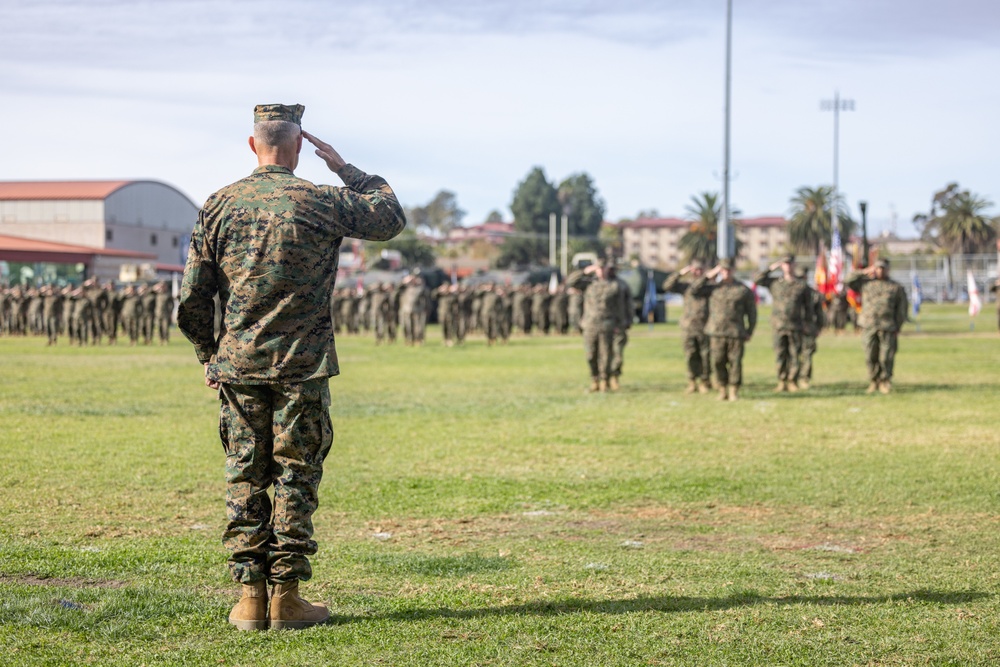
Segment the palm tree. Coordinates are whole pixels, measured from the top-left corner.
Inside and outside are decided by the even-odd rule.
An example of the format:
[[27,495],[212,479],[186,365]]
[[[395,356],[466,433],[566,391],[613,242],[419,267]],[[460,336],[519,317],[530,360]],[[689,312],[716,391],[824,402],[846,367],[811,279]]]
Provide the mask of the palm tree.
[[996,237],[996,231],[991,220],[983,212],[992,206],[992,202],[966,191],[962,191],[956,194],[947,201],[941,214],[930,222],[935,228],[939,242],[952,253],[967,254],[981,252],[989,246]]
[[[812,252],[818,255],[823,247],[830,247],[832,235],[831,216],[834,195],[832,186],[820,186],[815,188],[803,187],[798,189],[795,196],[791,199],[792,211],[788,226],[789,241],[796,249]],[[836,202],[838,225],[841,238],[846,240],[854,230],[855,222],[844,212],[843,199],[838,193]]]
[[[687,218],[692,221],[687,231],[681,238],[678,245],[685,255],[688,262],[697,258],[710,266],[717,261],[717,242],[718,224],[722,214],[718,193],[703,192],[698,196],[692,196],[691,203],[685,207]],[[740,212],[734,208],[730,215],[737,216]],[[737,254],[741,244],[737,241]]]

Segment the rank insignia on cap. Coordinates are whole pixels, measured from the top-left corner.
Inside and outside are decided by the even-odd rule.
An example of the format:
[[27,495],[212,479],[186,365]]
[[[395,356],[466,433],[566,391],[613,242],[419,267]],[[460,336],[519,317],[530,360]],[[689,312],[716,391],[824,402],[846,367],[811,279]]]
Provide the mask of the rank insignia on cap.
[[257,105],[254,109],[254,123],[265,121],[286,121],[301,125],[301,118],[304,111],[304,106],[300,104],[293,105],[275,104],[267,104],[265,105]]

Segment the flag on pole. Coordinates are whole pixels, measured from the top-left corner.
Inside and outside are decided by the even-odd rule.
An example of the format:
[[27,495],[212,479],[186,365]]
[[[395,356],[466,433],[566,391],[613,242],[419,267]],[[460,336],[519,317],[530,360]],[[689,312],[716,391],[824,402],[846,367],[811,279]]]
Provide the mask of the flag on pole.
[[825,296],[830,294],[832,291],[827,272],[827,265],[822,250],[817,254],[815,272],[815,284],[818,291]]
[[969,298],[969,313],[970,317],[974,317],[981,311],[982,303],[976,282],[971,270],[967,270],[967,286]]
[[654,280],[653,271],[648,269],[647,272],[647,282],[643,302],[642,319],[650,322],[649,315],[651,312],[655,312],[657,298],[655,281]]
[[922,287],[918,276],[914,271],[911,278],[911,302],[913,314],[916,317],[919,313],[922,302]]
[[835,224],[832,232],[831,245],[826,279],[830,290],[826,293],[839,293],[843,291],[843,275],[844,255],[841,236]]

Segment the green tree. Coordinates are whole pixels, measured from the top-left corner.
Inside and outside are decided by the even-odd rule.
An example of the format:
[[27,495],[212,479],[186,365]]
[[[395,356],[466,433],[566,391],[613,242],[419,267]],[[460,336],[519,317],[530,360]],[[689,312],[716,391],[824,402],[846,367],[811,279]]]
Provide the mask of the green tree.
[[[683,253],[687,262],[697,259],[709,265],[714,264],[718,260],[717,245],[718,227],[722,214],[722,206],[718,193],[703,192],[699,196],[691,196],[691,203],[685,207],[686,216],[691,222],[687,230],[678,243],[678,247]],[[733,208],[730,212],[731,217],[739,216],[740,210]],[[737,256],[742,243],[736,240],[736,250]]]
[[[797,250],[819,254],[823,247],[829,247],[832,239],[831,212],[834,196],[832,186],[821,186],[814,188],[804,186],[799,188],[791,199],[792,210],[788,225],[789,244]],[[838,194],[836,204],[840,237],[846,241],[854,231],[855,223],[845,211],[842,197]]]
[[604,201],[600,196],[590,176],[584,172],[569,176],[557,188],[557,198],[561,207],[561,213],[567,216],[567,225],[569,237],[568,245],[571,254],[589,251],[603,253],[604,245],[600,235],[606,209]]
[[368,265],[375,268],[388,268],[380,265],[382,249],[399,251],[405,267],[431,266],[435,264],[436,257],[433,246],[421,239],[408,219],[407,225],[398,236],[386,242],[369,242],[365,244],[365,252]]
[[498,266],[503,267],[512,265],[546,263],[548,256],[549,216],[562,212],[555,186],[547,180],[544,171],[541,167],[534,167],[516,189],[510,207],[514,217],[514,235],[504,241],[497,262]]
[[965,190],[960,190],[957,183],[952,183],[934,194],[929,214],[919,214],[914,217],[914,223],[921,231],[922,238],[939,246],[949,254],[969,254],[983,252],[991,248],[997,234],[996,226],[998,218],[990,218],[984,212],[994,204],[984,198]]
[[413,207],[405,209],[408,224],[412,224],[415,229],[425,228],[445,235],[451,229],[460,225],[466,212],[458,207],[456,195],[448,190],[440,190],[429,203],[421,207]]
[[487,216],[485,222],[490,223],[503,222],[503,216],[501,212],[494,209]]

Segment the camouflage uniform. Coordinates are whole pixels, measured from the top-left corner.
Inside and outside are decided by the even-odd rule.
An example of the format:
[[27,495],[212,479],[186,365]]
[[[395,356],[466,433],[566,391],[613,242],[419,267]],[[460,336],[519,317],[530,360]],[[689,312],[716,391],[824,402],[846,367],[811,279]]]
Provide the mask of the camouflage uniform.
[[60,327],[60,322],[62,311],[63,301],[63,297],[62,293],[50,285],[43,289],[43,317],[49,346],[56,344]]
[[419,345],[424,343],[428,308],[430,300],[427,288],[424,285],[422,279],[418,278],[403,287],[401,291],[399,312],[403,327],[404,339],[408,345]]
[[605,384],[612,374],[613,341],[616,330],[623,329],[625,324],[622,320],[624,309],[622,303],[622,293],[617,282],[613,280],[597,280],[580,270],[572,273],[567,277],[567,286],[581,290],[584,297],[583,317],[581,323],[587,360],[592,380],[596,384]]
[[813,362],[813,357],[817,349],[817,339],[826,323],[824,308],[825,299],[821,293],[810,287],[809,290],[811,306],[808,320],[804,323],[798,367],[798,374],[794,380],[807,388],[811,382]]
[[625,281],[615,278],[619,289],[621,301],[621,326],[615,331],[612,342],[612,356],[610,372],[610,376],[617,379],[621,376],[624,359],[624,350],[628,342],[628,331],[632,326],[634,318],[634,312],[632,294],[630,289]]
[[898,346],[898,333],[907,319],[908,301],[905,290],[900,284],[887,278],[877,279],[858,272],[851,275],[845,283],[852,289],[861,294],[862,306],[859,323],[863,330],[867,369],[872,387],[889,388],[894,372],[894,359]]
[[[329,306],[343,237],[384,241],[396,236],[406,225],[402,210],[387,183],[348,164],[339,172],[347,187],[318,186],[294,176],[291,170],[281,165],[262,165],[248,177],[211,195],[201,210],[191,241],[178,312],[178,327],[193,344],[199,361],[206,365],[206,378],[221,383],[220,433],[227,456],[227,526],[223,541],[230,551],[229,565],[234,579],[247,584],[265,579],[278,583],[309,579],[311,572],[308,556],[316,552],[311,518],[315,510],[323,463],[332,443],[328,378],[340,373]],[[214,337],[214,301],[217,292],[224,315],[219,340]],[[274,485],[273,511],[266,490]]]
[[716,382],[723,391],[726,386],[739,388],[742,384],[742,362],[745,341],[751,338],[756,326],[757,314],[755,299],[752,291],[740,282],[734,279],[728,282],[711,282],[704,276],[694,282],[690,288],[698,295],[709,295],[709,313],[704,332],[710,337],[711,347],[710,352],[716,376]]
[[662,288],[665,292],[683,294],[683,311],[680,323],[683,335],[683,350],[686,362],[688,380],[693,383],[700,381],[704,387],[710,386],[711,360],[709,336],[704,331],[709,312],[709,294],[706,290],[700,293],[692,289],[693,280],[685,280],[680,272],[675,272],[664,281]]
[[169,286],[165,282],[157,285],[155,292],[154,311],[155,327],[161,344],[165,344],[169,342],[169,329],[173,317],[174,303],[173,295],[171,295]]
[[142,310],[142,300],[135,285],[130,285],[124,291],[122,296],[121,317],[122,329],[129,339],[130,345],[134,346],[138,343],[141,332]]
[[772,277],[766,270],[754,277],[753,282],[762,287],[769,289],[773,298],[771,321],[776,372],[780,388],[790,386],[794,389],[794,383],[799,373],[798,364],[803,329],[812,307],[808,284],[804,281],[793,277],[789,279]]

